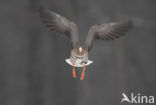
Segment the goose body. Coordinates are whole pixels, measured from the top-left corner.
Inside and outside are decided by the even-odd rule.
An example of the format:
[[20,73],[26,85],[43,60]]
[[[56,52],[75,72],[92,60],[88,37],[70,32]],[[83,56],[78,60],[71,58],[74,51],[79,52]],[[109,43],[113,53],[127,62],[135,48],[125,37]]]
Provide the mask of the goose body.
[[73,66],[73,62],[75,65],[75,67],[83,67],[85,63],[86,67],[87,66],[91,64],[92,63],[94,62],[90,60],[88,60],[88,50],[86,50],[81,47],[77,47],[71,50],[71,54],[70,58],[66,59],[66,61],[68,64]]

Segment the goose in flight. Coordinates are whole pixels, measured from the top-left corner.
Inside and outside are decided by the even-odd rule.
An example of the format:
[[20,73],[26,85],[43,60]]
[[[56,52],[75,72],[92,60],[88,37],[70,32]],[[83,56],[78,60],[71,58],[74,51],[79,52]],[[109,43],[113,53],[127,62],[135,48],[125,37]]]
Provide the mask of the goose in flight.
[[78,32],[76,24],[71,21],[68,20],[64,17],[42,6],[39,9],[39,13],[42,20],[45,24],[49,30],[54,32],[57,34],[63,35],[69,37],[71,44],[71,54],[69,59],[66,59],[66,62],[74,67],[72,73],[74,78],[76,78],[75,66],[76,67],[83,67],[82,73],[80,79],[81,80],[85,79],[84,78],[85,70],[86,66],[87,66],[94,62],[92,60],[91,62],[88,58],[88,53],[91,49],[93,44],[93,41],[97,39],[99,40],[110,41],[118,38],[121,36],[125,35],[126,32],[131,28],[132,24],[132,22],[130,21],[123,21],[112,23],[106,23],[99,25],[94,25],[90,28],[87,36],[85,41],[83,45],[81,47],[78,41]]

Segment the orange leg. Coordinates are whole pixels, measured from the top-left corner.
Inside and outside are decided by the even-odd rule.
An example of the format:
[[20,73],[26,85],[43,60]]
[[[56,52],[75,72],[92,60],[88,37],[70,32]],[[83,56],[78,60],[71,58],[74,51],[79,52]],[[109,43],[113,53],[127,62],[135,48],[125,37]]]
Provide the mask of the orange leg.
[[75,64],[73,62],[73,77],[76,78],[76,73],[75,68]]
[[84,78],[86,65],[84,63],[83,69],[80,80],[83,80]]

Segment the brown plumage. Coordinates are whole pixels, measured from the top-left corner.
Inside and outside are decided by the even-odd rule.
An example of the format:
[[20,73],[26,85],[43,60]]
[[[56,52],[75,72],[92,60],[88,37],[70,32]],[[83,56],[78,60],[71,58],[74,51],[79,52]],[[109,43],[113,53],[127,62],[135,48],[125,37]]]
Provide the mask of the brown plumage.
[[[71,55],[70,59],[73,65],[73,66],[78,65],[84,65],[83,67],[85,71],[85,63],[87,66],[88,60],[88,52],[91,50],[93,43],[94,40],[101,40],[108,41],[116,39],[124,35],[132,26],[132,22],[130,21],[122,21],[114,23],[106,23],[99,25],[94,25],[90,28],[84,44],[83,46],[79,46],[78,37],[78,33],[76,24],[68,20],[64,17],[44,7],[40,7],[39,12],[42,19],[43,23],[45,23],[49,30],[55,32],[58,34],[64,35],[70,38],[72,50],[71,48]],[[75,74],[72,76],[75,77]],[[73,70],[75,69],[74,67]]]

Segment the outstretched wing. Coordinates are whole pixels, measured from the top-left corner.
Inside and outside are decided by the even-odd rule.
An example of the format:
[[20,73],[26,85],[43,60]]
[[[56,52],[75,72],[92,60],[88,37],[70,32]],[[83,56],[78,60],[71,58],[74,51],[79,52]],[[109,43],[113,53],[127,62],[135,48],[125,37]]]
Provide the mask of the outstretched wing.
[[46,25],[50,31],[56,32],[56,34],[60,34],[68,36],[70,38],[72,45],[72,47],[75,47],[78,41],[78,37],[77,26],[72,22],[68,21],[65,17],[61,16],[58,14],[42,6],[41,6],[39,10],[40,15],[43,21]]
[[125,35],[125,34],[132,26],[132,22],[130,21],[122,21],[124,22],[120,21],[122,22],[112,23],[99,25],[95,25],[91,27],[88,33],[88,35],[85,42],[84,46],[89,50],[91,49],[93,42],[94,39],[98,39],[102,40],[107,41],[113,40],[119,38],[121,36]]

